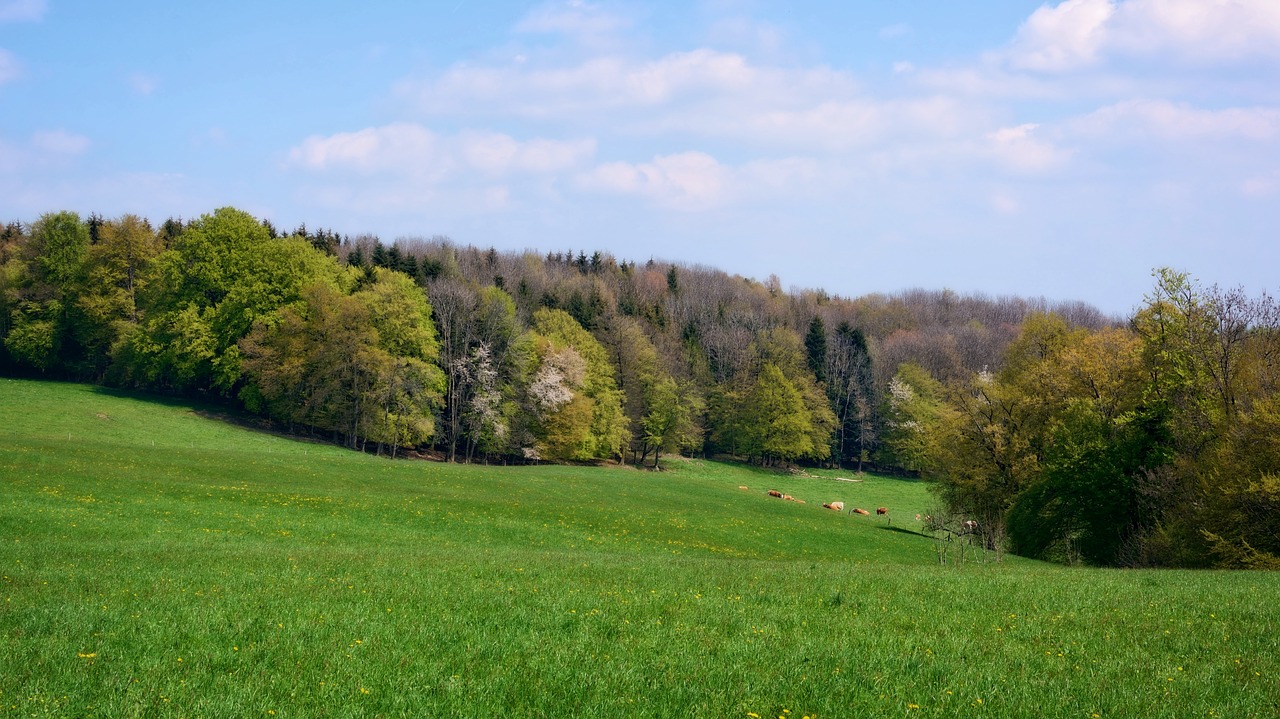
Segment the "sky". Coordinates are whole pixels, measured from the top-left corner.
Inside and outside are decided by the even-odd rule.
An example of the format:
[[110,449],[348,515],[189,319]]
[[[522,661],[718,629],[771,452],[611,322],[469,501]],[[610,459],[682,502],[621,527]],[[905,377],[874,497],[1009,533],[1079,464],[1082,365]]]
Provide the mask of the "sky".
[[1125,315],[1141,304],[1158,266],[1189,272],[1201,282],[1275,293],[1280,280],[1280,5],[1276,0],[1134,0],[857,2],[697,0],[680,2],[391,0],[361,4],[328,0],[211,3],[0,0],[0,221],[32,221],[52,211],[190,219],[230,204],[288,229],[299,224],[382,238],[447,236],[460,244],[511,250],[603,250],[625,260],[667,259],[848,297],[919,287],[1090,302],[1110,314]]

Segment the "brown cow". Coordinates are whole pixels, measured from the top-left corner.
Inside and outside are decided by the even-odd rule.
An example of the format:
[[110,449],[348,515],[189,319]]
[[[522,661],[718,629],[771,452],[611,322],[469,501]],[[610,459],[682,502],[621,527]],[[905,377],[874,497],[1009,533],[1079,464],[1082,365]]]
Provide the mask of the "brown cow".
[[843,511],[844,507],[844,503],[841,501],[834,501],[834,502],[823,504],[823,507],[837,511]]
[[783,493],[777,490],[771,489],[768,491],[768,495],[772,497],[779,498],[783,498]]
[[749,488],[747,486],[741,485],[738,488],[741,490],[748,490]]
[[889,510],[885,507],[877,507],[876,513],[878,516],[883,515],[887,515]]
[[794,501],[794,497],[788,494],[784,494],[781,498],[787,501]]
[[861,508],[855,508],[851,511],[860,515],[866,516],[870,515],[869,511]]

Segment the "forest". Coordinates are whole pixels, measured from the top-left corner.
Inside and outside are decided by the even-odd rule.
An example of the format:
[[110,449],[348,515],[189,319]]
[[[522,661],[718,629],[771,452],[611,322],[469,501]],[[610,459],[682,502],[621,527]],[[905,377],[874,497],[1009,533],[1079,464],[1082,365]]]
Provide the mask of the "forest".
[[654,258],[638,261],[586,250],[508,252],[456,245],[446,238],[401,238],[392,243],[301,226],[289,232],[231,207],[188,221],[55,213],[0,228],[0,375],[67,379],[217,402],[258,415],[275,430],[322,438],[361,451],[474,463],[616,462],[656,469],[672,454],[710,456],[778,468],[821,466],[910,474],[934,483],[939,507],[927,519],[942,528],[969,521],[989,548],[1045,559],[1108,566],[1280,568],[1280,310],[1269,295],[1203,286],[1184,272],[1156,269],[1152,289],[1130,318],[1109,317],[1088,304],[922,290],[848,298]]

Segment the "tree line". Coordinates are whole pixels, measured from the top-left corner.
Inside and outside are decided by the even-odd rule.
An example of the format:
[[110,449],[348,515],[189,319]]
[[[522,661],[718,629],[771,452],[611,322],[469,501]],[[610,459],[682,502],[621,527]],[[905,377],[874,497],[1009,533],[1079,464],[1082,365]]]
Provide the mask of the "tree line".
[[1165,269],[1157,271],[1155,288],[1127,325],[1091,330],[1070,326],[1052,313],[1028,318],[997,368],[943,381],[914,364],[901,365],[890,384],[884,449],[899,462],[937,480],[946,511],[978,520],[988,546],[1004,546],[1026,556],[1106,565],[1280,568],[1280,307],[1266,294],[1253,298],[1240,291],[1201,287],[1187,274]]
[[[301,226],[288,233],[231,207],[188,221],[50,213],[29,224],[10,222],[0,233],[0,372],[59,377],[223,401],[259,414],[284,429],[394,456],[410,449],[461,462],[616,461],[657,468],[668,454],[727,456],[771,467],[803,463],[918,473],[937,480],[946,510],[979,519],[989,540],[1031,555],[1105,563],[1255,563],[1274,547],[1233,530],[1260,511],[1251,503],[1274,485],[1269,464],[1232,466],[1263,440],[1273,387],[1266,338],[1275,337],[1271,302],[1233,295],[1241,313],[1229,351],[1209,319],[1228,292],[1199,290],[1185,275],[1165,274],[1144,309],[1127,324],[1082,304],[920,290],[845,299],[819,290],[784,290],[776,276],[761,282],[712,269],[651,259],[642,263],[584,250],[506,252],[456,245],[446,238],[402,238],[388,245],[371,235],[351,237]],[[1226,524],[1177,526],[1187,509],[1210,508]],[[1204,471],[1227,472],[1242,484],[1205,489]],[[1196,316],[1194,333],[1174,320],[1171,308]],[[1220,397],[1222,409],[1206,410],[1205,396]]]

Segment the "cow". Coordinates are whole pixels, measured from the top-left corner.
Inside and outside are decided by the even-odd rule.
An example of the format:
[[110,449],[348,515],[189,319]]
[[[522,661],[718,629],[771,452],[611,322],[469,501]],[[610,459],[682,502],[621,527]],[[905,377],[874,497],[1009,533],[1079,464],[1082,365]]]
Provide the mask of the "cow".
[[743,485],[740,485],[737,487],[741,490],[747,490],[749,489],[748,486]]
[[868,516],[871,514],[867,510],[860,508],[855,508],[851,511],[863,516]]
[[783,498],[783,493],[777,490],[771,489],[768,491],[768,495],[772,497],[779,498]]
[[787,501],[795,501],[793,497],[791,495],[787,494],[783,494],[782,499],[786,500]]
[[878,507],[876,510],[876,514],[879,516],[888,515],[888,509],[885,507]]
[[837,511],[844,511],[844,503],[841,501],[836,501],[832,502],[823,504],[823,507],[826,508]]

